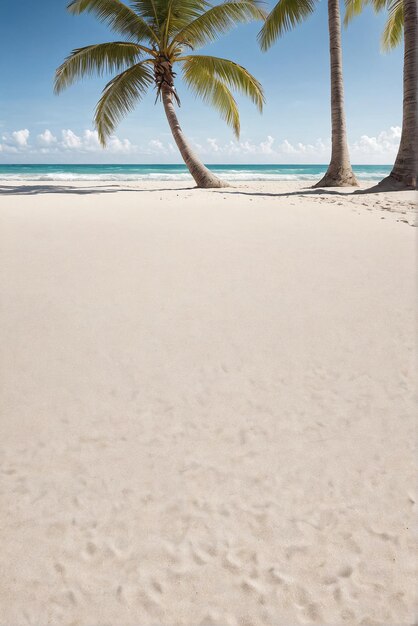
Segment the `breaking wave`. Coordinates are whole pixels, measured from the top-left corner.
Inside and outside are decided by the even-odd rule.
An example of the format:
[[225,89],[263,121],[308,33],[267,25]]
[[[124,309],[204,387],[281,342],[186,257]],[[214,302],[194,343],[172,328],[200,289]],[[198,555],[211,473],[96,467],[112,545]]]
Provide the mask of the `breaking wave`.
[[[191,181],[192,177],[183,166],[120,165],[116,166],[102,165],[69,166],[31,165],[0,165],[0,181],[23,182],[94,182],[113,183],[151,181]],[[230,181],[316,181],[326,172],[326,167],[317,165],[295,166],[270,166],[232,165],[228,166],[210,166],[211,170],[220,177]],[[358,166],[353,168],[358,179],[362,181],[378,181],[387,176],[390,170],[390,166]]]

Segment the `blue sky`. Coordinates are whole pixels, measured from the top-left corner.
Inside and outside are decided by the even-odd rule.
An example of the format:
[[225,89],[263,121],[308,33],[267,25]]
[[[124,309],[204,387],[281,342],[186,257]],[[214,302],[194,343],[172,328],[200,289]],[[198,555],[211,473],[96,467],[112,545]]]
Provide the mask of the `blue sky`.
[[[72,49],[88,44],[119,39],[91,15],[71,16],[66,10],[67,0],[20,0],[20,2],[2,2],[0,12],[1,33],[0,48],[0,163],[148,163],[181,162],[173,145],[161,104],[154,105],[154,91],[119,125],[107,151],[99,148],[92,123],[94,108],[106,78],[86,79],[56,97],[52,91],[54,71]],[[239,143],[234,140],[232,132],[207,105],[194,98],[179,80],[178,89],[182,102],[179,117],[185,132],[207,163],[325,163],[329,156],[330,130],[328,37],[326,2],[320,1],[315,13],[302,25],[282,38],[266,53],[260,52],[256,40],[259,24],[242,25],[205,49],[206,53],[233,59],[251,71],[264,85],[267,103],[261,116],[251,103],[239,98],[241,117],[241,135]],[[343,31],[343,45],[347,122],[353,163],[391,163],[395,155],[400,133],[402,98],[402,48],[386,55],[381,53],[379,41],[385,18],[368,10]]]

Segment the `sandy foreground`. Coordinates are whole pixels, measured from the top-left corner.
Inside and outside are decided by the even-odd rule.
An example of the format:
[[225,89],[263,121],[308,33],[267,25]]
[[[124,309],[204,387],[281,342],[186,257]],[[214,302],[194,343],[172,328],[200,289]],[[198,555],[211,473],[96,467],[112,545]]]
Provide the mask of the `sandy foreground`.
[[413,394],[414,368],[415,243],[413,193],[361,195],[304,191],[295,183],[260,183],[207,192],[165,182],[138,186],[0,184],[1,391],[0,488],[0,626],[210,626],[277,626],[296,624],[413,624],[416,574]]

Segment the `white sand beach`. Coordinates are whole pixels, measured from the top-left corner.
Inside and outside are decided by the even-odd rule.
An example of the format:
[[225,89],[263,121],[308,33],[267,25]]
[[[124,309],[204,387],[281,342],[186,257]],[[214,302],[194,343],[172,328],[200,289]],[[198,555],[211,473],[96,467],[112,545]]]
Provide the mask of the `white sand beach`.
[[0,626],[277,626],[299,624],[414,624],[416,571],[413,390],[416,374],[414,354],[415,260],[414,192],[351,195],[350,189],[322,194],[295,183],[253,183],[212,191],[189,189],[186,184],[152,183],[137,185],[0,184],[1,385],[0,500]]

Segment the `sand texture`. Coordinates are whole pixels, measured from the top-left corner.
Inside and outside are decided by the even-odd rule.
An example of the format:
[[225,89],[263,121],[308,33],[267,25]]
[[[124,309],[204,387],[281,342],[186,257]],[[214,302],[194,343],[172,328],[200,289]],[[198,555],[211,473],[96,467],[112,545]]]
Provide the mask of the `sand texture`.
[[277,626],[299,624],[414,624],[416,571],[413,390],[416,373],[414,357],[415,253],[413,193],[364,195],[298,193],[296,184],[256,184],[209,192],[158,182],[149,186],[0,185],[1,390],[0,491],[0,625],[7,626]]

